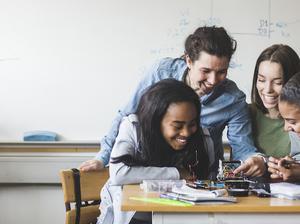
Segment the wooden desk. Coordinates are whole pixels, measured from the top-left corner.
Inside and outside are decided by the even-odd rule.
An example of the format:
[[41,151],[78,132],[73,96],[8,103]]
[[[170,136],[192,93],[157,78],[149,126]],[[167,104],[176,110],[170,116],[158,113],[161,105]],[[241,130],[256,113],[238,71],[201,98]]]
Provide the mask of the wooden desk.
[[139,201],[128,199],[131,197],[147,197],[149,198],[158,197],[158,193],[145,193],[140,189],[138,185],[127,185],[123,187],[121,211],[141,211],[152,212],[152,218],[153,224],[193,224],[197,223],[206,224],[283,224],[298,223],[300,219],[300,200],[292,200],[273,198],[259,198],[255,196],[241,197],[238,198],[238,203],[232,204],[208,204],[184,207],[185,206],[173,206]]

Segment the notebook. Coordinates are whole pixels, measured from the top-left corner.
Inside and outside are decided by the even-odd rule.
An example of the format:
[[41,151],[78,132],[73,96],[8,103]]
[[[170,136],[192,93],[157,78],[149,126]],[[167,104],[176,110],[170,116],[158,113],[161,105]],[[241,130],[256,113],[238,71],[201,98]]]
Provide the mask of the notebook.
[[169,199],[176,200],[184,202],[195,205],[199,204],[208,203],[233,203],[237,202],[237,199],[234,197],[210,197],[185,195],[171,192],[161,193],[160,196],[161,198],[165,198]]
[[226,189],[207,190],[199,189],[195,189],[190,187],[186,185],[181,186],[183,187],[173,187],[171,191],[171,192],[183,195],[185,195],[197,197],[214,198],[222,196],[226,194]]
[[278,183],[271,183],[270,185],[270,189],[272,196],[280,197],[284,198],[293,199],[300,199],[300,184],[298,183],[293,183],[282,182]]
[[210,190],[194,189],[185,185],[181,186],[183,187],[173,187],[171,191],[161,194],[160,195],[161,198],[164,198],[176,200],[192,204],[215,203],[233,203],[237,201],[235,197],[231,197],[223,196],[226,194],[226,190],[224,189]]

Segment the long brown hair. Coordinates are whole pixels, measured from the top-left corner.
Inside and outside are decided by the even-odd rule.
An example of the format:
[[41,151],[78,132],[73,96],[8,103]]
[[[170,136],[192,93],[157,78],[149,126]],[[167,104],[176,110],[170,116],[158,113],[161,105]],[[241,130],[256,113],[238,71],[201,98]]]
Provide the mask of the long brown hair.
[[264,61],[269,61],[274,62],[280,64],[283,70],[283,86],[296,72],[300,71],[300,60],[298,55],[297,54],[290,46],[281,44],[276,44],[269,47],[262,52],[258,58],[255,66],[252,84],[251,99],[252,103],[264,113],[267,113],[268,111],[265,107],[259,95],[256,85],[260,63]]

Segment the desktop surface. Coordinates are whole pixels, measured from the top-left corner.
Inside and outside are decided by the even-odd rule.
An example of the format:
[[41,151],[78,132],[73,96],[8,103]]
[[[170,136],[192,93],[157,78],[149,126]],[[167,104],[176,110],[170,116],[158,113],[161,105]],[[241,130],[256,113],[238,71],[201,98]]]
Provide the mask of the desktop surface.
[[258,198],[257,196],[237,197],[237,203],[221,204],[208,204],[188,206],[179,206],[148,202],[145,199],[144,201],[129,199],[134,197],[137,198],[158,198],[160,194],[155,192],[147,193],[143,192],[138,185],[125,185],[123,188],[121,210],[124,211],[136,211],[159,212],[170,212],[174,213],[178,212],[183,213],[187,212],[208,213],[212,212],[215,213],[300,213],[300,200],[292,200],[276,198]]

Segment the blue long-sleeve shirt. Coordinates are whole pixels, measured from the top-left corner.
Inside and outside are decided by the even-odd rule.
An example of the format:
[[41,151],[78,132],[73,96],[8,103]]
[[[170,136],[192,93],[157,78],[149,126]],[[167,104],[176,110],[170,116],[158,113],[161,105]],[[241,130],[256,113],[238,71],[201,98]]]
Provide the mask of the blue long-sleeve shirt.
[[[227,126],[227,137],[232,148],[233,155],[233,159],[244,160],[256,153],[252,138],[250,117],[245,99],[245,94],[240,90],[238,88],[234,82],[228,79],[227,78],[214,88],[212,92],[201,97],[201,104],[202,104],[200,125],[208,129],[214,142],[215,154],[217,163],[218,159],[223,159],[223,153],[222,134],[225,127]],[[96,155],[96,159],[101,160],[105,165],[109,163],[110,154],[116,138],[122,118],[136,112],[137,107],[140,97],[149,86],[161,80],[168,78],[173,78],[177,80],[184,81],[184,75],[187,68],[185,60],[178,58],[174,59],[170,58],[164,58],[153,65],[148,71],[138,85],[131,98],[125,107],[119,110],[117,115],[113,121],[111,128],[107,135],[101,140],[101,151]]]

